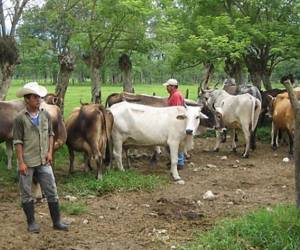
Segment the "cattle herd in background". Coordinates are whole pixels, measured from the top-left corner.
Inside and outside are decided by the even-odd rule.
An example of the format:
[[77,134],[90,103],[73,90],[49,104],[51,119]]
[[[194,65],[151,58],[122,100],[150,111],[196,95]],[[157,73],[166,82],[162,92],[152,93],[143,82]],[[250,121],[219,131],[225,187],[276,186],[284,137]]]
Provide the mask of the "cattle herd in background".
[[[234,80],[230,79],[224,82],[223,89],[203,90],[199,95],[198,101],[186,100],[186,107],[167,107],[167,98],[127,93],[115,93],[108,96],[105,106],[98,104],[84,104],[74,109],[64,123],[59,107],[61,101],[54,94],[47,95],[40,106],[47,110],[51,116],[55,133],[54,148],[56,150],[65,143],[68,147],[70,160],[70,173],[74,168],[74,151],[84,152],[85,168],[92,168],[92,164],[97,166],[97,178],[101,180],[104,167],[103,163],[110,166],[113,158],[116,162],[119,169],[124,170],[122,160],[123,151],[127,154],[128,148],[144,146],[153,147],[155,160],[160,146],[168,146],[171,160],[171,173],[174,180],[178,183],[185,183],[178,174],[177,167],[178,151],[188,151],[192,149],[193,136],[199,133],[199,128],[203,127],[216,130],[216,143],[214,150],[219,150],[223,130],[232,130],[232,150],[236,152],[236,130],[241,129],[244,135],[246,145],[241,157],[249,157],[250,148],[255,150],[255,134],[257,126],[262,125],[266,114],[272,116],[272,140],[271,144],[274,150],[278,147],[278,132],[286,132],[289,139],[289,156],[292,157],[293,151],[293,136],[295,116],[287,92],[280,89],[274,89],[261,92],[253,85],[237,86]],[[12,125],[17,113],[25,107],[22,100],[0,101],[0,142],[6,142],[8,161],[8,168],[12,169]],[[300,98],[300,90],[295,89],[296,96]],[[293,83],[293,78],[282,79],[289,80]]]

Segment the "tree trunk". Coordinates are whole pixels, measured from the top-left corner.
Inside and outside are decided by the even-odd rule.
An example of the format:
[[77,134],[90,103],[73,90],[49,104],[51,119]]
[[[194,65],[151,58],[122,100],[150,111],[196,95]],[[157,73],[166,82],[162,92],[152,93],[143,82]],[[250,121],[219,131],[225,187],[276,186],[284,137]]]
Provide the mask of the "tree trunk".
[[1,74],[0,91],[0,100],[2,101],[6,99],[7,93],[11,83],[11,78],[12,80],[13,73],[15,66],[16,65],[12,65],[6,62],[5,64],[4,62],[2,66],[1,64]]
[[211,79],[214,72],[214,66],[213,64],[208,62],[204,64],[204,73],[201,81],[199,85],[200,90],[201,88],[204,89],[208,89],[208,84],[210,79]]
[[248,69],[250,76],[250,80],[253,84],[254,85],[259,89],[261,89],[262,77],[262,73],[260,71],[256,71],[256,70],[250,68],[250,70],[248,67]]
[[271,90],[272,88],[270,79],[271,75],[272,74],[268,71],[266,71],[263,75],[262,79],[264,86],[266,90]]
[[56,95],[61,98],[61,103],[60,107],[62,115],[64,112],[64,100],[67,89],[69,84],[69,80],[72,73],[74,69],[75,57],[73,53],[69,52],[64,52],[58,56],[59,66],[60,64],[60,69],[58,75],[58,82],[57,82],[55,91]]
[[90,53],[83,56],[83,58],[84,62],[88,65],[90,69],[91,87],[91,102],[94,103],[101,103],[101,94],[100,75],[100,69],[102,65],[104,60],[102,51],[95,48],[93,48],[90,52]]
[[94,103],[101,103],[101,94],[100,89],[101,91],[100,80],[99,68],[95,66],[97,65],[91,64],[90,67],[91,81],[91,102]]
[[0,100],[5,100],[11,81],[15,67],[15,65],[20,63],[19,56],[19,54],[16,42],[14,38],[9,36],[4,36],[6,37],[0,37],[0,65],[1,69],[0,94]]
[[293,89],[290,80],[282,82],[285,86],[288,92],[292,106],[295,112],[295,121],[294,142],[294,150],[295,170],[295,182],[296,202],[296,206],[299,210],[300,208],[300,106],[298,101],[293,91]]
[[237,85],[241,85],[243,82],[242,66],[241,62],[235,61],[229,58],[226,58],[225,61],[225,65],[224,70],[226,73],[230,78],[234,78],[237,84]]
[[132,81],[132,64],[130,59],[128,55],[126,54],[122,54],[119,59],[119,66],[122,73],[123,85],[123,91],[128,92],[133,92]]

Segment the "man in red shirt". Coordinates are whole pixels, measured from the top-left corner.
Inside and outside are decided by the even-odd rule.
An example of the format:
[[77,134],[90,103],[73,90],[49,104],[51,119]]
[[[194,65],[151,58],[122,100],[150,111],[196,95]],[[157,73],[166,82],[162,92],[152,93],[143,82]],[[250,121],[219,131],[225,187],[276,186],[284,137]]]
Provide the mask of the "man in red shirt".
[[179,92],[178,87],[178,83],[176,79],[169,79],[166,83],[162,84],[167,87],[166,88],[168,92],[170,95],[168,99],[168,105],[171,106],[184,106],[184,99],[181,93]]
[[[169,79],[168,81],[163,84],[163,86],[166,86],[166,88],[169,94],[168,103],[169,106],[184,106],[184,99],[182,95],[178,89],[178,81],[175,79]],[[178,169],[183,169],[184,163],[184,152],[179,152],[178,155]]]

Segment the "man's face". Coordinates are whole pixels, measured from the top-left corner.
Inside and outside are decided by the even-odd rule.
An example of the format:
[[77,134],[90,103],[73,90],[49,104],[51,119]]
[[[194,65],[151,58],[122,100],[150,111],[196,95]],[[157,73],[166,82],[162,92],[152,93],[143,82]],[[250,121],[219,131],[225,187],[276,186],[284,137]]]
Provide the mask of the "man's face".
[[175,86],[169,85],[167,85],[166,88],[168,93],[171,93],[174,87]]
[[37,109],[39,108],[41,101],[41,97],[37,95],[33,94],[29,95],[27,98],[26,96],[26,100],[27,106],[28,104],[30,108]]

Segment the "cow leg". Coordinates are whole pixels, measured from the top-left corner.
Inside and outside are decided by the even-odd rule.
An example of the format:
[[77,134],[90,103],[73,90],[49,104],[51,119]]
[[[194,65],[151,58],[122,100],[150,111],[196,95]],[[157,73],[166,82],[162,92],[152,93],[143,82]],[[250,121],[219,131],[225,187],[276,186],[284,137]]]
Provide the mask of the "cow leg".
[[124,171],[124,168],[122,162],[122,140],[120,140],[116,138],[114,138],[113,143],[114,145],[113,152],[115,160],[116,160],[117,166],[120,171]]
[[126,160],[126,164],[127,162],[126,167],[128,169],[130,169],[131,165],[130,158],[129,159],[129,155],[128,151],[129,153],[129,148],[125,148],[127,149],[124,149]]
[[242,126],[243,134],[244,132],[245,141],[246,143],[245,150],[242,156],[243,158],[247,158],[249,157],[250,141],[250,133],[249,129],[245,126]]
[[225,143],[227,138],[227,129],[225,129],[224,131],[223,129],[221,136],[222,136],[221,143]]
[[184,182],[181,178],[178,173],[177,167],[178,159],[178,151],[179,147],[178,143],[168,143],[170,149],[171,167],[171,174],[175,182],[179,184],[184,184]]
[[91,157],[93,156],[90,156],[85,153],[84,154],[84,170],[85,172],[92,171],[93,169],[91,165]]
[[13,148],[13,144],[12,140],[8,140],[10,141],[6,141],[6,148],[8,163],[8,169],[12,169],[12,164]]
[[70,148],[72,147],[68,147],[69,157],[69,165],[70,163],[69,168],[69,174],[73,173],[74,171],[74,159],[75,155],[74,157],[74,151]]
[[156,146],[152,156],[150,160],[150,163],[152,167],[156,166],[158,161],[159,155],[161,154],[161,150],[159,146]]
[[97,172],[96,179],[98,180],[102,180],[103,176],[102,178],[103,174],[103,161],[101,156],[99,155],[97,155],[96,158],[97,168]]
[[272,121],[272,125],[271,140],[271,145],[273,150],[276,150],[278,145],[278,131],[275,127],[274,123]]
[[216,131],[216,143],[214,149],[215,152],[218,152],[219,150],[220,145],[221,141],[221,136],[219,131]]
[[251,131],[250,140],[250,146],[252,150],[255,150],[256,148],[256,134],[257,126],[252,133]]
[[236,129],[233,129],[232,132],[232,150],[235,154],[237,152],[236,139],[235,140],[236,133]]
[[289,139],[289,158],[291,158],[292,160],[293,156],[293,143],[294,145],[293,141],[294,141],[292,133],[288,130],[287,132]]
[[43,196],[42,192],[41,187],[35,176],[33,176],[32,187],[32,196],[35,201],[35,202],[39,203],[37,202],[42,202]]

